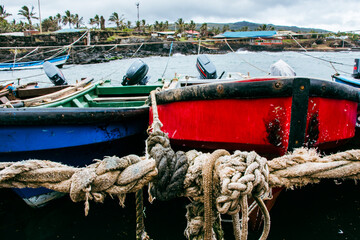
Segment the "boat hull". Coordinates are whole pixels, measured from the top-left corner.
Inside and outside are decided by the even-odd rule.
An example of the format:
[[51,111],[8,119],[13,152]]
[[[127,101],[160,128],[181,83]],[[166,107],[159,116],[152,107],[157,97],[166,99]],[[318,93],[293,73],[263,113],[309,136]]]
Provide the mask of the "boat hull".
[[[259,79],[248,81],[202,85],[172,90],[157,94],[159,118],[163,124],[162,130],[166,132],[174,145],[190,148],[205,149],[215,149],[222,148],[230,150],[236,149],[249,151],[254,150],[261,154],[274,155],[283,155],[285,152],[301,146],[324,148],[333,147],[354,136],[356,115],[358,100],[357,92],[345,86],[326,81],[298,78],[290,79]],[[152,110],[150,116],[152,120]]]
[[[0,146],[0,162],[18,161],[30,159],[50,160],[73,166],[77,166],[82,167],[91,163],[96,158],[101,159],[105,156],[113,155],[122,156],[126,154],[130,154],[129,150],[134,148],[128,144],[144,145],[144,139],[143,134],[147,128],[148,122],[148,106],[143,107],[123,108],[33,108],[3,109],[0,113],[0,140],[2,143]],[[63,195],[44,188],[32,189],[23,188],[25,189],[15,189],[16,193],[22,197],[28,205],[37,207],[43,205],[53,199]],[[137,143],[132,143],[129,139],[137,139]]]
[[33,69],[42,68],[45,61],[47,61],[59,67],[61,67],[65,64],[69,57],[69,55],[64,55],[66,56],[61,56],[46,60],[35,61],[25,62],[8,63],[4,63],[0,64],[0,71],[2,70],[6,71],[7,70],[16,70]]

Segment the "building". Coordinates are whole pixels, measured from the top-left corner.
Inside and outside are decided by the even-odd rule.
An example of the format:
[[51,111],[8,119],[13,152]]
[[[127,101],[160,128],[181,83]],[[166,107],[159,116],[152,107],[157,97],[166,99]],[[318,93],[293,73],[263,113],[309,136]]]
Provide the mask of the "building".
[[240,40],[245,43],[248,43],[252,45],[278,45],[282,44],[282,37],[278,36],[276,31],[245,31],[241,32],[226,32],[222,34],[220,34],[214,37],[215,38],[236,39]]

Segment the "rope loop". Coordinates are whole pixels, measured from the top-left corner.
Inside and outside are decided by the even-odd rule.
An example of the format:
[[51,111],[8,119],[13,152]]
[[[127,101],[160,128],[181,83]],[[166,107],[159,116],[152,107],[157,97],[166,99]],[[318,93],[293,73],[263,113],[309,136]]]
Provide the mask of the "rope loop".
[[269,170],[267,166],[267,161],[265,158],[261,157],[254,152],[246,152],[236,151],[232,156],[224,156],[219,159],[217,173],[220,179],[221,187],[220,195],[216,200],[216,205],[219,212],[223,214],[228,214],[232,215],[240,211],[240,202],[242,197],[246,197],[252,195],[257,196],[261,196],[269,191],[269,186],[268,182],[269,176]]

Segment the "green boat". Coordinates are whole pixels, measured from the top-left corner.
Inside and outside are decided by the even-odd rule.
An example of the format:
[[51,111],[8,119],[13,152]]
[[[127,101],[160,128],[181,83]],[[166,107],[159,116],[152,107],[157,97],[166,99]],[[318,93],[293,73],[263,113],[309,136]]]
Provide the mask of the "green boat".
[[[26,106],[33,107],[4,108],[0,109],[0,162],[19,161],[26,159],[45,159],[75,166],[83,166],[89,164],[96,158],[114,155],[121,156],[132,153],[135,146],[141,147],[144,143],[144,138],[149,120],[149,106],[145,103],[151,91],[163,86],[161,82],[145,85],[113,86],[110,80],[94,83],[90,83],[71,94],[46,103],[46,98],[24,102]],[[15,190],[30,206],[40,206],[52,199],[58,197],[58,193],[43,188],[35,189],[24,189]]]

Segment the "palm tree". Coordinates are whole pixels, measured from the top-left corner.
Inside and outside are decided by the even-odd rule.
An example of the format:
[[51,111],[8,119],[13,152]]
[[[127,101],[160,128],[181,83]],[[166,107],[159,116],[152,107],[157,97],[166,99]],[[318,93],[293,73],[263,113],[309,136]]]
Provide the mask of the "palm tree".
[[4,10],[4,5],[0,5],[0,21],[6,20],[4,19],[7,18],[7,17],[13,15],[8,13],[7,13],[5,9]]
[[66,15],[62,16],[62,23],[65,25],[69,24],[70,29],[72,24],[73,24],[74,17],[73,13],[72,15],[68,9],[67,11],[66,9],[65,14]]
[[169,22],[167,21],[165,21],[164,24],[164,29],[162,30],[168,30],[169,26]]
[[136,21],[136,27],[140,33],[140,25],[141,25],[140,21]]
[[94,18],[90,18],[89,24],[90,23],[92,25],[97,25],[99,28],[100,24],[100,19],[99,15],[96,14]]
[[59,29],[58,23],[56,17],[54,17],[50,16],[50,17],[43,20],[42,23],[42,28],[45,32],[50,31],[55,31]]
[[143,27],[143,31],[145,34],[146,30],[146,20],[144,19],[141,20],[141,26]]
[[195,31],[196,27],[196,24],[192,19],[189,24],[189,30],[194,31]]
[[119,13],[113,12],[111,16],[110,16],[108,21],[114,22],[116,24],[117,28],[118,29],[123,28],[123,24],[124,26],[123,22],[124,20],[123,15],[124,17],[123,13],[120,17],[118,14]]
[[177,22],[175,22],[175,26],[176,25],[178,29],[177,32],[181,34],[184,32],[185,23],[184,22],[182,18],[179,18]]
[[30,10],[27,6],[23,6],[21,9],[20,11],[19,9],[18,15],[20,15],[27,19],[29,23],[29,28],[31,31],[32,27],[32,23],[31,19],[38,19],[38,17],[34,16],[37,14],[34,11],[34,7],[33,5],[30,12]]
[[76,13],[73,17],[73,24],[74,24],[76,29],[79,29],[83,23],[83,17],[79,17],[78,13],[77,15]]
[[128,28],[130,29],[131,27],[131,23],[132,25],[131,21],[127,21],[127,25],[126,23],[127,27]]
[[207,36],[208,30],[208,28],[207,23],[203,23],[201,27],[200,28],[200,33],[202,37],[203,37]]
[[105,20],[103,16],[100,16],[100,26],[101,30],[105,30]]

